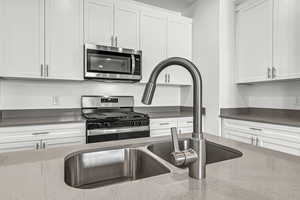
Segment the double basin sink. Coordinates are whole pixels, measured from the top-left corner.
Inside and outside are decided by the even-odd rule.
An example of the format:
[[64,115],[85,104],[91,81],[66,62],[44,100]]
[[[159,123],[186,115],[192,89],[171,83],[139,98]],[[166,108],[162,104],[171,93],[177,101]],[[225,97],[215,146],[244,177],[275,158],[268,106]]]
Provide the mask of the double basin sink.
[[[173,149],[172,141],[165,141],[167,142],[162,142],[151,144],[147,146],[134,148],[124,148],[100,150],[95,151],[75,152],[65,158],[65,183],[72,187],[84,189],[95,188],[116,183],[136,180],[159,175],[170,173],[171,171],[167,165],[172,164],[171,159],[171,153]],[[236,158],[243,156],[240,151],[218,144],[206,141],[206,154],[207,164],[209,164]],[[190,148],[190,144],[189,139],[180,139],[179,144],[180,150],[185,150]],[[164,164],[165,160],[168,164]]]

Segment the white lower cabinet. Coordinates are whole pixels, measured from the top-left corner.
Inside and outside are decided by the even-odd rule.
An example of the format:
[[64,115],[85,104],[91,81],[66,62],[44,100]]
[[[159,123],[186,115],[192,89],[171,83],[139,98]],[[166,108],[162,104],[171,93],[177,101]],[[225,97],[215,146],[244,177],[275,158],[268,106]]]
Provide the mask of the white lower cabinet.
[[54,124],[48,125],[28,126],[8,127],[4,127],[0,128],[0,153],[5,152],[17,151],[26,150],[40,150],[49,148],[54,147],[64,146],[78,144],[83,144],[86,142],[85,131],[85,123],[69,123],[65,124]]
[[171,135],[171,129],[172,127],[176,127],[178,131],[179,134],[190,133],[192,133],[193,129],[193,118],[191,117],[186,117],[182,118],[164,118],[154,119],[150,119],[150,136],[153,137],[164,136]]
[[258,146],[277,151],[279,151],[290,154],[300,156],[300,128],[296,127],[285,126],[253,122],[236,120],[226,119],[222,119],[222,136],[226,138],[253,145]]

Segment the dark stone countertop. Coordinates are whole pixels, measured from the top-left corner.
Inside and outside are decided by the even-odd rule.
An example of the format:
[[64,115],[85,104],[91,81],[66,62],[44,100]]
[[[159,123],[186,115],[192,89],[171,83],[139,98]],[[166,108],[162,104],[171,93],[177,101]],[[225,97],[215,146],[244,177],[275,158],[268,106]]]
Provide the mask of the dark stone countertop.
[[[4,110],[0,111],[0,127],[26,126],[33,125],[44,125],[51,124],[70,123],[85,122],[86,119],[81,115],[81,109],[75,108],[73,109],[47,109],[25,110]],[[151,119],[163,118],[167,118],[192,117],[192,108],[188,107],[171,106],[169,107],[136,107],[134,111],[148,114]]]
[[233,119],[247,121],[257,122],[264,123],[289,126],[300,127],[300,110],[275,109],[263,108],[227,108],[225,109],[221,109],[220,114],[220,118]]
[[[135,110],[137,112],[145,113],[149,115],[150,119],[167,118],[175,118],[188,117],[192,117],[193,115],[193,108],[191,107],[172,106],[166,106],[164,107],[136,107]],[[205,112],[205,108],[203,108],[204,113]]]
[[8,110],[0,111],[1,113],[0,127],[26,126],[33,125],[44,125],[51,124],[70,123],[85,122],[85,118],[82,117],[80,109],[39,109],[35,110]]

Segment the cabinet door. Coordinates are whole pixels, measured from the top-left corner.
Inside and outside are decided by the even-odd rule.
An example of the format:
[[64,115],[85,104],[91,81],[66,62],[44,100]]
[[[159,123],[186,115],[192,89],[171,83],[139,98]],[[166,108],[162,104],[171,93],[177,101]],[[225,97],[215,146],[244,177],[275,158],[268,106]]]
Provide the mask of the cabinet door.
[[274,37],[275,35],[274,44],[274,67],[276,70],[276,74],[278,79],[283,79],[300,78],[300,41],[299,37],[300,29],[300,23],[299,19],[300,15],[300,4],[299,0],[275,0],[275,10]]
[[76,145],[85,144],[86,142],[86,141],[85,137],[68,137],[70,138],[65,138],[53,139],[43,140],[42,143],[42,148],[46,149],[49,148],[61,147],[63,146]]
[[254,138],[255,136],[249,133],[233,130],[228,129],[224,129],[223,131],[224,137],[230,139],[241,142],[249,144],[254,144]]
[[85,23],[84,21],[85,27],[85,42],[100,45],[112,46],[112,39],[114,32],[114,2],[110,0],[85,0],[85,6],[84,4],[85,10]]
[[283,139],[279,139],[271,137],[264,136],[260,138],[260,143],[262,147],[277,151],[278,151],[294,155],[300,156],[300,144],[298,140],[298,144],[295,140],[294,142]]
[[32,150],[36,150],[40,148],[41,142],[40,140],[35,140],[33,141],[28,141],[16,142],[4,143],[0,143],[0,153],[9,152],[17,151]]
[[0,0],[0,24],[1,28],[0,35],[0,76],[5,77],[16,77],[37,78],[41,78],[41,66],[44,62],[43,53],[44,45],[43,41],[44,31],[43,24],[44,26],[44,19],[43,0]]
[[264,81],[268,79],[268,68],[272,68],[272,52],[273,18],[273,5],[272,0],[264,0],[266,1],[261,1],[255,4],[239,10],[237,14],[237,49],[236,56],[237,54],[238,77],[238,82],[241,83],[251,82]]
[[[192,38],[192,25],[189,19],[181,18],[172,20],[174,19],[168,21],[168,35],[167,56],[170,57],[182,57],[191,60]],[[169,75],[168,79],[168,83],[170,84],[185,85],[190,85],[192,84],[192,80],[190,75],[188,71],[182,67],[180,66],[171,66],[168,70]]]
[[[143,64],[142,68],[143,76],[142,82],[147,82],[152,71],[157,64],[166,58],[167,38],[167,19],[165,16],[159,15],[156,13],[148,13],[142,12],[141,17],[141,48],[143,52]],[[163,73],[158,77],[158,83],[165,83],[165,77]]]
[[83,2],[80,0],[46,0],[46,59],[45,63],[48,68],[46,73],[48,78],[61,79],[79,80],[83,79],[83,66],[82,68],[83,62]]
[[115,11],[115,36],[116,42],[118,47],[133,49],[139,49],[139,24],[140,14],[139,10],[130,4],[126,3],[119,2],[116,6]]

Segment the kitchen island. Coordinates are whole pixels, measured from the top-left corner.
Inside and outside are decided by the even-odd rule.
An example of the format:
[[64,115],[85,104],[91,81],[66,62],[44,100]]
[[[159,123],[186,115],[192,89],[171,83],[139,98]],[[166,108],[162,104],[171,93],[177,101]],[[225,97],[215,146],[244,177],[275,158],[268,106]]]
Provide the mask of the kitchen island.
[[207,165],[207,179],[200,181],[189,178],[186,169],[181,169],[173,167],[165,161],[160,160],[171,169],[171,173],[134,181],[121,183],[93,189],[81,189],[73,188],[65,184],[64,179],[64,161],[66,156],[73,152],[92,149],[100,149],[110,147],[118,147],[124,145],[140,146],[172,139],[169,137],[164,137],[141,139],[128,140],[72,146],[61,148],[57,148],[40,151],[29,151],[0,154],[0,189],[1,199],[6,200],[60,200],[64,199],[73,200],[97,200],[101,199],[110,200],[172,200],[187,200],[191,199],[224,200],[293,200],[300,199],[300,181],[299,177],[300,171],[300,159],[294,156],[257,147],[209,135],[205,135],[207,140],[239,150],[243,153],[242,157],[230,160]]

